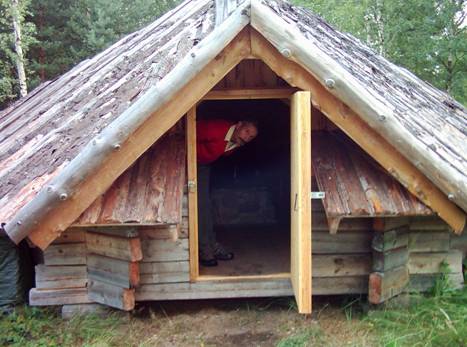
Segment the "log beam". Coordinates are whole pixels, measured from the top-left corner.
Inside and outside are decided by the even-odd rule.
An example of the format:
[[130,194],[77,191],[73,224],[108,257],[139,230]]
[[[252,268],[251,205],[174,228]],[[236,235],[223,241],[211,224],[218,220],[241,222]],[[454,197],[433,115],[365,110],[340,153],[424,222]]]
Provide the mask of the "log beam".
[[466,215],[463,211],[447,198],[447,196],[430,181],[408,160],[370,126],[360,118],[358,114],[352,110],[331,93],[315,78],[306,70],[293,61],[287,59],[269,42],[255,30],[251,28],[251,38],[252,52],[258,59],[262,59],[274,72],[288,82],[291,86],[311,91],[313,106],[320,110],[337,126],[371,156],[414,195],[431,208],[457,232],[461,233],[466,224]]
[[[101,165],[86,179],[79,184],[70,198],[60,202],[59,206],[49,211],[32,230],[29,235],[30,240],[39,247],[44,249],[82,213],[100,194],[104,193],[117,178],[143,153],[169,129],[199,100],[213,87],[234,67],[245,57],[250,54],[249,32],[246,28],[190,81],[180,88],[177,94],[172,96],[145,121],[115,150],[110,153]],[[135,113],[141,112],[141,109],[133,109]]]

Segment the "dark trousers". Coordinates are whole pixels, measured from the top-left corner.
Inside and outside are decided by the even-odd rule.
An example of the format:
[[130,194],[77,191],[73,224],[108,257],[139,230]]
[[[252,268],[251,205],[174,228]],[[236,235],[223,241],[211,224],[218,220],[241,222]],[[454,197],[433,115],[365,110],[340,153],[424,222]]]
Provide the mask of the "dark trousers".
[[210,191],[210,187],[211,165],[206,165],[198,164],[197,171],[198,189],[198,235],[200,252],[204,255],[210,256],[213,255],[216,239],[216,235],[213,227],[212,210],[212,205]]

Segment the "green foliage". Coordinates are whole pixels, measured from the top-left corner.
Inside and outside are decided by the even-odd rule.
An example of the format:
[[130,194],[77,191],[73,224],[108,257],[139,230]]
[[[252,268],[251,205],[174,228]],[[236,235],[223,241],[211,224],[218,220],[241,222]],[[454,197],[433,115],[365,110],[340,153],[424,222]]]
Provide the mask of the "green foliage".
[[[0,106],[6,101],[16,97],[19,87],[17,81],[15,65],[16,54],[14,50],[14,38],[11,5],[11,0],[0,0]],[[31,13],[29,12],[30,0],[23,0],[19,2],[19,19],[21,23],[22,37],[22,48],[25,55],[27,54],[31,45],[35,43],[35,26],[30,20]],[[26,68],[28,65],[28,61],[26,58],[25,62]]]
[[326,345],[325,341],[325,337],[322,331],[317,327],[311,327],[300,332],[289,337],[284,338],[277,343],[277,347],[293,347],[324,346]]
[[351,33],[397,64],[405,67],[433,85],[448,92],[461,103],[467,104],[467,27],[464,23],[467,9],[466,0],[364,0],[360,1],[320,0],[296,0],[293,2],[307,7],[324,18],[340,30]]
[[[81,61],[98,53],[125,35],[142,27],[178,4],[180,0],[164,0],[158,1],[148,0],[52,0],[20,0],[21,7],[23,42],[23,48],[26,59],[26,73],[30,90],[41,82],[52,79],[62,74]],[[0,108],[10,101],[16,98],[18,94],[14,64],[13,33],[10,12],[10,0],[0,0]]]
[[117,342],[122,340],[123,336],[117,329],[123,322],[116,315],[110,315],[104,319],[96,316],[76,317],[68,321],[63,321],[54,309],[34,308],[23,306],[25,307],[16,308],[14,312],[7,316],[0,317],[0,346],[59,346],[82,345],[98,345],[102,346],[111,345],[117,345]]
[[406,309],[388,309],[380,311],[372,311],[366,319],[380,337],[383,346],[397,347],[402,346],[457,346],[461,347],[466,345],[467,339],[467,286],[460,290],[454,290],[451,286],[447,275],[449,271],[447,264],[441,264],[441,272],[432,289],[426,296],[416,295],[411,296],[413,304]]

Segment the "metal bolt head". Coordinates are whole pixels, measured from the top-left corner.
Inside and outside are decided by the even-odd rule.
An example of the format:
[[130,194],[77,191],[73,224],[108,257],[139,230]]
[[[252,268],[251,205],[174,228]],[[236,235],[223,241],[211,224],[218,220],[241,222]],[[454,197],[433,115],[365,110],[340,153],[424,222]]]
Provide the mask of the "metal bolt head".
[[329,78],[325,80],[325,84],[327,88],[331,89],[335,88],[335,80],[330,78]]
[[69,196],[65,193],[61,193],[59,197],[61,201],[62,200],[63,201],[67,199],[68,197]]
[[387,117],[384,115],[379,115],[378,118],[378,120],[382,122],[386,121]]
[[291,51],[289,50],[291,49],[285,48],[281,50],[281,54],[286,58],[290,58],[292,55]]
[[455,195],[454,193],[453,193],[449,193],[448,195],[448,199],[452,201],[453,199],[454,201]]

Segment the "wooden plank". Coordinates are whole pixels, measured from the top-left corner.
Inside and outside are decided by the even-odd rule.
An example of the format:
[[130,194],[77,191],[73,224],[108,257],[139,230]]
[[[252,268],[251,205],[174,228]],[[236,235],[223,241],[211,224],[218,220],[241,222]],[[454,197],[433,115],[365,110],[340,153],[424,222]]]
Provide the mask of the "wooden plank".
[[437,232],[437,231],[432,232],[428,231],[420,231],[416,232],[409,232],[409,248],[410,252],[447,252],[450,248],[450,235],[448,232],[442,231]]
[[462,273],[462,252],[455,250],[450,250],[452,251],[441,253],[411,253],[409,258],[408,265],[410,274],[431,274],[440,273],[442,269],[440,267],[443,263],[448,266],[447,271],[450,273]]
[[298,89],[294,88],[271,88],[269,89],[235,89],[213,90],[208,93],[204,96],[203,100],[229,100],[252,99],[285,99],[290,97]]
[[125,311],[129,311],[133,309],[135,305],[135,293],[134,289],[130,289],[122,288],[118,287],[94,280],[89,280],[88,293],[89,300],[105,305],[123,310]]
[[86,287],[87,281],[86,266],[47,266],[43,264],[35,266],[35,279],[36,289],[49,289],[80,288]]
[[449,225],[439,217],[419,217],[412,219],[409,226],[410,230],[419,231],[450,231]]
[[408,247],[400,247],[383,252],[373,251],[373,261],[372,270],[375,272],[385,272],[406,265],[408,261],[409,257]]
[[110,236],[92,233],[86,233],[86,245],[87,253],[92,253],[113,258],[129,261],[140,261],[143,256],[141,246],[140,238],[129,238],[131,239]]
[[[192,283],[182,283],[142,285],[136,289],[136,300],[141,301],[164,300],[180,300],[203,299],[257,297],[294,296],[291,284],[290,279],[286,278],[272,278],[257,280],[259,279],[245,280],[240,282],[236,281],[203,281]],[[318,277],[313,279],[313,295],[362,294],[368,293],[368,275],[363,276],[331,277]]]
[[384,252],[398,248],[403,247],[408,247],[408,233],[406,228],[401,228],[403,229],[398,229],[392,230],[385,232],[376,232],[373,237],[371,246],[373,250],[380,252]]
[[313,255],[313,278],[322,277],[341,277],[365,275],[368,276],[371,271],[371,262],[372,258],[370,252],[365,254],[345,254]]
[[368,294],[368,274],[362,275],[339,277],[313,277],[313,295],[336,295],[359,294]]
[[310,194],[311,190],[311,113],[310,92],[296,92],[291,99],[291,210],[291,279],[297,303],[299,313],[311,314],[312,306],[312,268],[311,249],[312,219]]
[[52,245],[47,248],[44,252],[44,265],[86,265],[86,249],[84,243],[73,243],[71,244],[66,244]]
[[183,282],[190,282],[190,272],[189,274],[190,267],[188,261],[176,261],[174,262],[163,262],[141,263],[141,269],[140,267],[141,275],[141,284]]
[[54,240],[53,244],[77,243],[84,243],[85,241],[85,230],[78,228],[69,228],[63,232],[58,238]]
[[324,231],[317,231],[313,230],[312,239],[312,254],[324,254],[369,253],[371,252],[371,246],[372,234],[369,230],[355,231],[348,231],[335,234],[330,234]]
[[140,238],[143,242],[146,240],[167,239],[175,241],[179,238],[178,231],[179,226],[175,225],[165,225],[163,226],[152,226],[142,227],[138,228],[138,233],[139,231]]
[[40,290],[34,288],[29,291],[29,305],[34,306],[64,305],[70,304],[93,303],[88,297],[87,288],[74,288],[62,289]]
[[[264,61],[277,75],[283,78],[292,86],[311,91],[313,105],[322,112],[336,125],[372,157],[413,194],[439,214],[456,232],[461,232],[466,224],[466,214],[449,200],[445,194],[438,188],[409,161],[379,134],[359,117],[359,115],[333,95],[314,77],[306,70],[294,62],[287,59],[269,42],[255,30],[251,29],[251,45],[253,54]],[[257,21],[253,26],[257,29]]]
[[451,234],[450,241],[450,248],[453,249],[459,250],[464,254],[464,258],[467,254],[467,232],[462,233],[464,234],[458,235]]
[[405,289],[409,281],[409,274],[407,266],[403,266],[383,273],[381,272],[374,272],[370,274],[369,279],[368,299],[370,303],[379,304],[403,292]]
[[[89,175],[74,191],[72,198],[56,203],[61,207],[52,209],[29,233],[29,239],[43,250],[84,211],[100,194],[104,193],[117,178],[146,150],[177,122],[180,117],[184,114],[228,72],[250,53],[250,37],[248,31],[243,31],[233,40],[211,61],[204,68],[197,70],[192,79],[186,81],[186,74],[184,78],[185,82],[177,89],[177,94],[172,96],[156,109],[152,111],[151,115],[136,129],[127,140],[120,144],[119,150],[113,150]],[[136,105],[127,112],[135,116],[150,110],[143,110]],[[160,89],[154,89],[155,96],[150,94],[144,97],[160,99]],[[146,104],[143,97],[138,100],[138,105]],[[21,235],[21,231],[12,231],[11,235]]]
[[123,288],[131,288],[139,285],[140,281],[140,277],[139,264],[136,262],[131,262],[124,260],[106,257],[93,254],[88,254],[87,259],[87,271],[89,279],[98,281]]
[[199,256],[198,233],[198,210],[197,187],[197,160],[196,125],[196,106],[191,108],[187,115],[186,120],[187,155],[188,194],[188,221],[189,243],[190,277],[191,281],[195,281],[199,276]]
[[86,231],[92,233],[100,234],[110,236],[124,238],[133,238],[138,237],[138,231],[137,227],[133,226],[132,227],[122,226],[100,226],[98,227],[90,227],[86,228]]
[[176,241],[166,240],[148,240],[142,244],[143,249],[143,257],[142,262],[149,262],[172,261],[185,261],[189,260],[189,248],[188,239],[180,239]]
[[[405,291],[410,292],[423,292],[431,290],[440,276],[439,274],[414,274],[410,276],[409,283]],[[449,283],[452,288],[457,289],[462,289],[464,286],[464,278],[463,273],[454,273],[448,274],[446,276]]]

